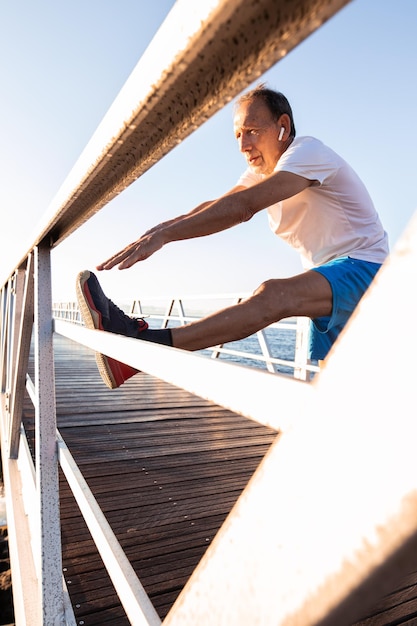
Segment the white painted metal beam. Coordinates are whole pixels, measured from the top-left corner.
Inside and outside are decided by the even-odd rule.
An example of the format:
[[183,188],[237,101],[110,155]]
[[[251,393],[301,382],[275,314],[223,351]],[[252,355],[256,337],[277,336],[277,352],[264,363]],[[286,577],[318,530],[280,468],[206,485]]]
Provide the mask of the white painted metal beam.
[[402,572],[415,571],[417,547],[417,519],[416,390],[414,369],[401,367],[417,349],[417,335],[407,323],[399,325],[388,343],[384,332],[402,312],[406,317],[416,311],[417,259],[417,213],[400,243],[329,356],[325,369],[312,384],[316,389],[307,412],[275,443],[197,568],[165,621],[163,626],[240,626],[244,624],[268,626],[350,626],[389,591]]
[[108,355],[142,371],[148,373],[226,408],[280,431],[289,429],[308,408],[314,388],[309,384],[286,376],[216,360],[174,348],[96,330],[90,330],[80,326],[59,320],[55,320],[55,331],[69,338],[84,344],[94,350]]
[[23,257],[15,266],[19,266],[32,248],[45,238],[56,245],[129,185],[253,81],[296,46],[346,4],[348,0],[203,0],[178,0],[101,123],[48,209]]

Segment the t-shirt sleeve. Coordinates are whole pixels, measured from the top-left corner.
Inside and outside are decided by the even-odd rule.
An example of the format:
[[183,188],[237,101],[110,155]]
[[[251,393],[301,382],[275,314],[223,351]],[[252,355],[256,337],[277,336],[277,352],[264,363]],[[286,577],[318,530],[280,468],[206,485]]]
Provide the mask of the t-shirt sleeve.
[[262,176],[251,171],[250,168],[247,168],[237,181],[236,186],[250,187],[258,183],[263,179]]
[[287,171],[304,177],[309,180],[316,180],[321,185],[327,179],[335,173],[335,164],[332,152],[320,141],[312,137],[303,137],[302,140],[297,141],[297,139],[293,142],[278,161],[274,171]]

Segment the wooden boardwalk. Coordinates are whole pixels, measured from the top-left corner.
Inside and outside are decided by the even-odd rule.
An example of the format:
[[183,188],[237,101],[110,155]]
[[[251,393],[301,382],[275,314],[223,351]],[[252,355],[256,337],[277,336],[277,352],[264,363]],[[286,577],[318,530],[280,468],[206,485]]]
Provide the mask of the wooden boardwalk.
[[[98,374],[92,352],[57,335],[55,342],[58,428],[76,461],[161,618],[165,617],[255,470],[277,436],[276,432],[145,374],[137,375],[119,389],[111,391],[104,386]],[[125,626],[129,623],[64,477],[61,477],[61,506],[64,573],[78,625]],[[358,625],[364,626],[417,625],[417,574],[410,573],[402,577],[396,589],[382,600]],[[34,414],[28,399],[24,411],[24,424],[33,448]]]
[[[276,432],[145,374],[137,375],[117,390],[108,390],[99,377],[92,352],[58,335],[55,339],[58,428],[152,601],[161,618],[165,616],[276,436]],[[63,564],[77,623],[118,626],[129,624],[64,477],[61,481],[61,500]],[[25,410],[24,427],[33,434],[33,410],[28,400]]]

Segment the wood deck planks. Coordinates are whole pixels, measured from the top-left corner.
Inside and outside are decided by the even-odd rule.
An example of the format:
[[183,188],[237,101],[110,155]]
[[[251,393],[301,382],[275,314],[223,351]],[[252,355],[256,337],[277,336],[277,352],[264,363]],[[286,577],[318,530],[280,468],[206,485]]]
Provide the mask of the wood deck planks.
[[[146,374],[138,374],[117,390],[108,390],[99,377],[92,352],[62,337],[55,337],[55,363],[58,427],[63,437],[161,618],[165,617],[198,563],[272,443],[278,435],[273,431]],[[129,623],[65,479],[61,474],[60,489],[64,574],[72,601],[77,622],[86,626],[125,626]],[[399,584],[354,626],[417,626],[417,572],[400,577]],[[24,411],[24,423],[34,450],[33,435],[34,418],[32,406],[27,399]]]
[[[99,377],[92,352],[58,336],[54,339],[57,413],[58,428],[76,461],[161,618],[166,615],[275,438],[276,432],[148,375],[140,373],[117,390],[108,390]],[[78,623],[123,626],[128,623],[111,583],[64,477],[61,475],[60,486],[64,573]],[[25,428],[33,437],[33,410],[28,401],[25,406]]]

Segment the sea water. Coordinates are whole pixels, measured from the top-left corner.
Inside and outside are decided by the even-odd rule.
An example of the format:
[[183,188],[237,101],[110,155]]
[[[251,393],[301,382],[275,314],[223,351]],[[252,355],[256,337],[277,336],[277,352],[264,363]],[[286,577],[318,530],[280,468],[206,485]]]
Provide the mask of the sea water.
[[[224,349],[231,350],[242,353],[248,353],[247,358],[243,354],[233,355],[221,352],[217,358],[242,365],[259,368],[266,370],[267,366],[262,359],[262,350],[259,341],[258,336],[254,334],[242,340],[227,343],[223,345]],[[288,361],[294,361],[295,355],[296,333],[296,324],[287,322],[287,328],[271,328],[264,331],[270,352],[270,356],[276,359]],[[275,370],[282,373],[293,374],[293,368],[283,365],[275,365]],[[151,315],[147,320],[151,328],[159,328],[161,323],[160,320],[153,320]],[[169,327],[171,328],[179,326],[181,322],[170,320]],[[202,350],[198,353],[207,356],[211,356],[212,350]],[[259,355],[261,359],[254,358],[254,355]]]
[[[297,323],[295,318],[287,318],[285,322],[285,327],[272,327],[264,330],[271,358],[293,362],[295,358],[296,334]],[[242,340],[231,342],[224,344],[222,348],[252,355],[247,357],[240,355],[232,355],[221,352],[217,358],[247,366],[266,370],[267,366],[262,359],[253,359],[254,354],[262,357],[262,351],[258,336],[254,334]],[[154,329],[160,328],[162,324],[162,319],[165,315],[164,309],[151,301],[143,307],[143,314],[136,311],[132,312],[132,302],[117,303],[128,316],[144,316],[150,327]],[[190,316],[188,321],[200,319],[204,316],[212,313],[224,306],[224,298],[201,298],[200,306],[195,304],[188,308],[186,316]],[[274,364],[275,371],[287,374],[293,374],[293,368],[282,365]],[[169,319],[168,328],[180,326],[181,322],[177,319]],[[198,353],[207,356],[212,356],[212,350],[202,350]],[[175,306],[171,316],[175,318]]]
[[[258,355],[262,356],[262,352],[257,335],[252,335],[245,339],[229,343],[224,345],[225,348],[244,353],[246,352],[252,355],[247,357],[240,355],[221,354],[218,358],[250,367],[256,367],[262,369],[267,369],[265,362],[253,358],[253,355]],[[265,331],[270,351],[270,356],[277,359],[288,361],[293,361],[295,357],[295,342],[296,340],[295,333],[287,330],[273,329]],[[292,373],[292,368],[282,365],[277,365],[275,370],[285,373]],[[201,351],[204,353],[209,353],[209,351]]]

